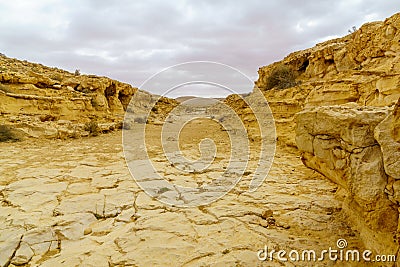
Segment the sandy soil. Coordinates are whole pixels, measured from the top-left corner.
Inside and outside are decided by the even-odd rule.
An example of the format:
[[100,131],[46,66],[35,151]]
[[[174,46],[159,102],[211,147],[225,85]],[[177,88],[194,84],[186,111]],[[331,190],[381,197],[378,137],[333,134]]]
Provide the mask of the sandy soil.
[[[22,265],[31,266],[266,266],[334,266],[333,261],[305,262],[259,261],[256,253],[267,245],[270,250],[296,250],[312,249],[319,252],[330,247],[336,248],[336,241],[341,238],[346,239],[350,248],[362,248],[358,235],[347,226],[340,213],[341,201],[335,197],[337,186],[304,166],[296,154],[278,147],[271,171],[261,187],[254,194],[247,191],[252,168],[256,163],[252,157],[247,174],[229,193],[211,204],[188,208],[173,207],[158,201],[141,190],[132,177],[125,162],[120,131],[96,137],[62,141],[58,140],[28,140],[18,143],[1,143],[0,170],[0,266]],[[181,132],[179,145],[187,157],[195,159],[200,156],[198,143],[206,136],[214,140],[217,147],[217,158],[211,171],[194,174],[180,172],[168,163],[160,147],[159,136],[162,126],[149,126],[147,130],[147,148],[153,161],[164,178],[177,183],[203,185],[223,171],[230,148],[226,132],[212,122],[200,119],[189,124]],[[345,262],[338,262],[336,266],[345,266]]]

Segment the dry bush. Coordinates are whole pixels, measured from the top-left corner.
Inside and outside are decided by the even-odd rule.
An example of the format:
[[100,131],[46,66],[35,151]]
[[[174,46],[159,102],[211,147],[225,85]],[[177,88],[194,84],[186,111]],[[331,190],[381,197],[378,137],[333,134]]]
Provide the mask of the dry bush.
[[60,73],[55,73],[51,75],[50,78],[59,82],[62,82],[63,78],[63,75]]
[[93,106],[96,110],[97,109],[101,106],[100,105],[96,97],[97,96],[93,96],[90,101],[91,101],[92,108]]
[[0,142],[12,142],[21,141],[21,138],[14,132],[10,126],[4,125],[0,125]]
[[98,136],[101,132],[101,130],[96,120],[92,120],[84,125],[84,130],[89,132],[90,136]]
[[39,118],[41,122],[52,121],[57,121],[57,117],[53,115],[49,114],[44,114],[39,117]]
[[296,78],[296,72],[287,66],[283,65],[279,65],[273,69],[271,73],[268,77],[266,83],[266,90],[269,90],[273,88],[284,89],[292,87],[297,85]]
[[134,118],[134,122],[140,124],[144,124],[148,121],[147,120],[145,116],[141,117],[138,117]]

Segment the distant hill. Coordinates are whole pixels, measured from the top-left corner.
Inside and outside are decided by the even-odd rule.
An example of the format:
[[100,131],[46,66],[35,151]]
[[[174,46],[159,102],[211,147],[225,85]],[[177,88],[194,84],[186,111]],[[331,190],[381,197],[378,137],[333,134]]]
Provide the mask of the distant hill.
[[224,99],[209,98],[205,98],[193,96],[183,96],[175,99],[177,101],[182,104],[183,104],[194,107],[200,107],[209,106],[214,104],[218,102],[218,101],[222,101]]

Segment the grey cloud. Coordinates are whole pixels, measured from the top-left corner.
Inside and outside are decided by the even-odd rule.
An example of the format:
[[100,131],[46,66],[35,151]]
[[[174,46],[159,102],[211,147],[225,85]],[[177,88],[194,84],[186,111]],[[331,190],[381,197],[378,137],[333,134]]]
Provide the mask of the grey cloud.
[[[68,69],[72,71],[78,67],[82,72],[109,76],[138,86],[154,73],[168,66],[187,61],[200,60],[215,61],[234,66],[255,79],[259,67],[280,59],[290,52],[312,46],[319,40],[323,40],[333,36],[344,36],[353,25],[359,27],[371,18],[382,19],[398,12],[398,2],[394,0],[382,2],[369,0],[313,1],[296,1],[292,0],[262,1],[253,0],[245,1],[204,1],[134,1],[122,0],[115,2],[104,0],[89,0],[85,1],[71,0],[50,3],[33,10],[31,15],[38,18],[33,22],[21,22],[15,23],[16,15],[7,13],[7,6],[12,8],[13,2],[0,3],[0,51],[10,56]],[[43,15],[50,18],[47,23],[42,19]],[[151,88],[157,93],[157,88]]]

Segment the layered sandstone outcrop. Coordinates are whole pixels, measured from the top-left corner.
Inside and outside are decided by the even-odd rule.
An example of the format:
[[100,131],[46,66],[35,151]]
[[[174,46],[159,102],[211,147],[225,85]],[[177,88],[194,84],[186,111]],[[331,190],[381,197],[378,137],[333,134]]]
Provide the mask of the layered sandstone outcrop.
[[[390,128],[388,124],[393,116],[389,108],[365,107],[348,106],[327,106],[304,110],[295,116],[296,124],[296,141],[302,156],[303,164],[319,172],[340,186],[344,194],[343,210],[349,219],[351,225],[359,231],[366,246],[380,253],[384,253],[393,255],[397,253],[398,247],[397,237],[398,221],[398,203],[396,199],[400,193],[399,189],[394,181],[400,178],[399,173],[400,169],[398,165],[400,144],[395,142],[390,134]],[[391,191],[391,196],[387,193]]]
[[[259,68],[259,78],[255,83],[264,93],[274,114],[278,133],[279,143],[295,147],[294,124],[293,120],[294,114],[307,107],[311,107],[327,105],[338,105],[353,102],[361,106],[391,106],[395,104],[400,95],[400,12],[382,22],[367,23],[355,32],[344,37],[321,43],[312,48],[292,53],[279,62]],[[266,90],[268,78],[274,69],[281,65],[285,65],[294,71],[297,75],[297,85],[287,89],[276,89]]]
[[[128,84],[104,77],[99,77],[92,75],[83,75],[75,74],[55,68],[46,67],[40,64],[31,63],[1,56],[0,59],[0,79],[2,95],[1,108],[1,113],[21,112],[20,107],[22,106],[27,109],[26,112],[32,112],[42,113],[51,112],[58,115],[62,118],[67,118],[83,116],[82,113],[98,111],[98,112],[123,113],[129,103],[131,97],[138,89]],[[15,101],[10,101],[11,97]]]
[[393,122],[391,130],[392,137],[398,142],[400,142],[400,100],[399,100],[396,105],[394,110],[393,117]]
[[[300,150],[305,165],[319,172],[340,186],[339,195],[343,196],[343,211],[351,226],[359,232],[366,246],[380,253],[396,254],[398,247],[398,212],[400,196],[400,142],[400,53],[400,12],[382,22],[367,23],[355,32],[344,37],[317,44],[315,47],[290,54],[281,61],[259,69],[259,78],[255,83],[263,92],[272,110],[277,130],[278,144]],[[295,86],[286,89],[270,88],[268,81],[274,70],[283,65],[292,70],[296,77]]]
[[89,134],[85,129],[85,124],[95,120],[99,125],[99,131],[104,132],[122,127],[123,116],[133,96],[137,94],[135,106],[140,108],[149,104],[150,99],[159,99],[150,117],[152,121],[165,117],[166,113],[178,104],[175,100],[163,97],[159,98],[132,86],[109,78],[90,75],[75,74],[62,70],[24,61],[8,58],[3,55],[0,58],[0,115],[0,124],[7,124],[20,130],[28,136],[51,138],[75,137]]

